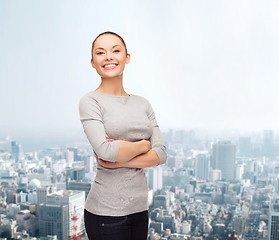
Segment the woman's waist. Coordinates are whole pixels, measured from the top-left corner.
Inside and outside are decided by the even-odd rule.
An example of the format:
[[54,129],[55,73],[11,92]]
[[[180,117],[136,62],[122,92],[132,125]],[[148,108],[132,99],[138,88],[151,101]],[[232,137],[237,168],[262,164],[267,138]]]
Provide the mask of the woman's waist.
[[106,201],[107,206],[112,205],[114,202],[123,201],[123,203],[127,202],[136,201],[141,201],[147,198],[148,189],[147,182],[145,176],[137,175],[132,178],[131,177],[127,178],[126,176],[121,176],[121,178],[103,178],[101,179],[96,176],[91,188],[89,195],[90,195],[90,198],[94,198],[97,202],[101,201],[102,202]]
[[108,169],[103,167],[99,167],[98,169],[97,167],[97,172],[94,181],[99,183],[100,184],[112,184],[110,185],[124,184],[124,182],[129,183],[132,185],[134,184],[146,182],[146,178],[144,170],[142,169],[136,168],[138,169],[126,168]]

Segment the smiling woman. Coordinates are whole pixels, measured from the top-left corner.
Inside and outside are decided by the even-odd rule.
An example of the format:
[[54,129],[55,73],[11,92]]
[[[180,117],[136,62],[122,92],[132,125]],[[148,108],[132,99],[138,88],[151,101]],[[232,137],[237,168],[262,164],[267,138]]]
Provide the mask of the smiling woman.
[[109,240],[119,239],[124,240],[146,240],[148,227],[148,188],[144,168],[166,163],[167,154],[163,138],[152,107],[148,100],[140,96],[126,93],[123,87],[123,73],[125,66],[130,60],[130,55],[127,50],[124,40],[114,32],[105,32],[96,37],[92,45],[92,56],[91,63],[101,78],[101,83],[97,89],[86,94],[81,98],[79,106],[80,118],[86,135],[93,149],[97,162],[97,173],[86,200],[84,220],[87,234],[90,240],[100,239]]
[[[115,76],[113,77],[121,76],[125,67],[125,64],[128,64],[130,60],[130,54],[127,53],[127,49],[124,41],[119,35],[109,32],[105,32],[107,33],[100,34],[93,43],[92,50],[92,56],[91,63],[93,67],[101,77],[102,79]],[[111,45],[113,40],[115,44]],[[110,71],[114,69],[116,71]]]

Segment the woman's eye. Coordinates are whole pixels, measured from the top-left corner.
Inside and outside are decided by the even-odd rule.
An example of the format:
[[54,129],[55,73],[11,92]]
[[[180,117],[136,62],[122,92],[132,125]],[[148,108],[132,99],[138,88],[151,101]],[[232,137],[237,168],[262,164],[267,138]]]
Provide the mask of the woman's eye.
[[103,52],[98,52],[97,55],[99,55],[103,54]]
[[120,50],[114,50],[114,52],[120,52]]

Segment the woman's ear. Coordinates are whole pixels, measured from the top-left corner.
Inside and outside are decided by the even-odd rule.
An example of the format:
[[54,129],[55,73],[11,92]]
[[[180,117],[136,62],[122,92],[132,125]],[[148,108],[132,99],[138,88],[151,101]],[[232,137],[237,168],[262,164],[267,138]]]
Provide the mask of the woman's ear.
[[95,65],[92,57],[91,62],[91,64],[94,69],[95,69]]
[[126,55],[126,64],[128,64],[130,62],[131,56],[129,53]]

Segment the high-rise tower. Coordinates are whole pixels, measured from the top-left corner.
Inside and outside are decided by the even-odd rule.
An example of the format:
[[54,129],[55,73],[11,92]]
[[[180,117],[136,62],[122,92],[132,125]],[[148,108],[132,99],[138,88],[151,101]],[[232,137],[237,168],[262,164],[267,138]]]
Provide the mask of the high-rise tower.
[[263,148],[263,155],[267,157],[272,157],[273,155],[273,136],[274,134],[272,130],[264,130]]
[[208,179],[209,175],[209,165],[210,167],[209,160],[209,156],[206,154],[199,154],[196,156],[195,167],[195,177],[199,179],[206,180]]
[[235,166],[236,150],[236,146],[229,141],[220,141],[216,144],[213,144],[212,161],[212,168],[215,169],[220,169],[222,172],[222,179],[229,181],[230,180],[234,180],[235,176]]
[[19,161],[20,149],[21,146],[16,141],[12,141],[11,144],[11,146],[12,158],[16,160],[14,161],[17,162]]
[[149,188],[154,190],[155,191],[163,188],[163,170],[161,166],[157,166],[156,168],[152,168],[148,169],[148,182]]
[[63,240],[67,240],[69,236],[78,236],[83,234],[84,230],[83,214],[85,198],[85,193],[81,191],[69,191],[61,190],[47,195],[46,199],[46,203],[42,203],[38,205],[39,209],[39,214],[40,236],[45,236],[48,234],[57,235],[59,239]]
[[270,207],[269,213],[268,230],[269,240],[278,240],[279,238],[279,198],[276,202],[271,204]]

